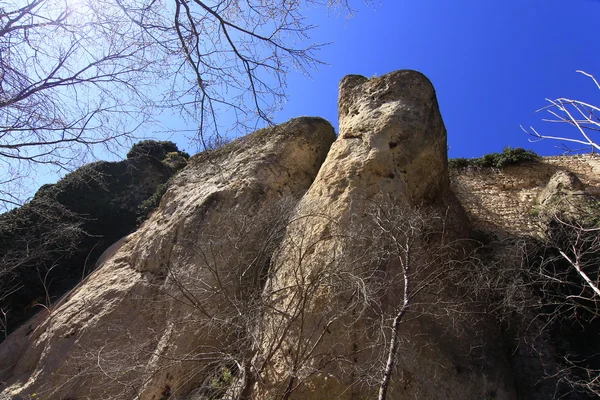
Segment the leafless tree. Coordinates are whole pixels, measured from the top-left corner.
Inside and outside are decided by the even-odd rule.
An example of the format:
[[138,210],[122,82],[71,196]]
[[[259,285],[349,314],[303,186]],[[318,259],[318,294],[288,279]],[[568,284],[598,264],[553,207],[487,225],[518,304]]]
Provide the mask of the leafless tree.
[[600,395],[600,348],[594,344],[600,325],[600,229],[598,225],[598,209],[590,220],[578,220],[557,214],[553,218],[547,230],[545,247],[540,256],[538,274],[539,289],[545,306],[539,311],[547,329],[557,331],[567,331],[571,333],[559,339],[566,343],[561,346],[562,368],[554,373],[560,383],[566,385],[575,391],[592,397]]
[[156,44],[163,54],[164,65],[170,65],[163,72],[163,78],[168,83],[166,103],[199,124],[196,137],[205,145],[211,134],[221,136],[224,126],[217,121],[225,110],[233,113],[232,123],[224,127],[225,131],[232,130],[242,132],[256,128],[257,123],[271,123],[273,112],[279,108],[285,99],[286,76],[289,70],[296,70],[308,75],[311,70],[322,63],[315,57],[320,44],[304,44],[315,26],[308,24],[302,14],[307,7],[323,6],[352,13],[348,0],[237,0],[213,3],[201,0],[177,0],[172,4],[159,0],[104,0],[95,7],[111,7],[116,2],[124,16],[134,23],[137,29],[133,35],[139,42]]
[[[561,142],[561,147],[567,152],[572,152],[584,150],[589,150],[593,153],[600,150],[600,142],[593,135],[597,134],[600,130],[600,109],[599,107],[580,100],[565,98],[558,98],[553,100],[546,99],[551,104],[537,111],[546,111],[551,114],[554,118],[550,119],[544,119],[544,121],[554,123],[562,123],[574,126],[577,136],[567,135],[563,136],[545,135],[538,132],[535,128],[530,127],[531,132],[521,127],[524,131],[532,136],[531,142],[537,142],[545,139],[554,140]],[[576,71],[590,78],[600,91],[600,85],[594,76],[584,71]],[[568,144],[574,144],[579,145],[583,145],[583,148],[572,149]]]
[[[178,257],[164,263],[148,282],[154,289],[145,293],[156,294],[133,300],[139,315],[122,315],[123,320],[110,319],[110,342],[99,332],[100,342],[69,358],[69,371],[80,371],[59,387],[39,389],[39,395],[66,396],[69,386],[82,380],[99,385],[104,398],[144,397],[148,393],[155,394],[159,385],[163,398],[176,398],[191,391],[193,398],[249,399],[270,387],[274,361],[284,359],[288,368],[276,381],[276,396],[288,399],[312,378],[329,374],[347,379],[351,387],[365,389],[386,400],[390,382],[398,370],[398,354],[410,332],[402,330],[405,325],[426,315],[435,317],[438,312],[446,314],[459,305],[446,303],[442,291],[449,286],[448,276],[461,262],[453,263],[454,249],[446,237],[445,216],[391,199],[383,198],[353,212],[346,221],[312,209],[294,212],[295,201],[284,201],[250,212],[244,207],[234,209],[225,218],[198,213],[199,220],[187,220],[189,227],[205,221],[197,235],[185,235],[172,251]],[[315,236],[314,227],[326,224],[329,228]],[[336,332],[336,343],[326,344],[331,331]]]
[[[405,323],[428,315],[434,318],[445,296],[437,296],[443,286],[442,279],[454,270],[451,260],[452,247],[444,233],[444,217],[424,208],[420,209],[402,201],[383,197],[354,213],[346,222],[325,214],[304,209],[290,222],[287,239],[274,258],[269,280],[263,292],[263,299],[267,304],[260,328],[262,332],[259,350],[252,365],[260,396],[288,399],[313,378],[326,377],[343,383],[340,390],[367,390],[380,399],[386,399],[392,377],[397,370],[398,352],[408,332],[401,330]],[[444,313],[451,312],[449,302],[444,307]]]
[[0,161],[3,165],[0,180],[0,200],[5,205],[18,205],[22,200],[23,180],[44,165],[60,170],[71,169],[93,156],[93,152],[99,147],[112,151],[125,143],[144,117],[146,100],[143,91],[145,62],[142,56],[148,49],[144,43],[135,43],[112,25],[109,16],[87,12],[82,3],[57,0],[27,0],[14,3],[0,2]]
[[302,13],[308,7],[321,5],[350,11],[348,0],[240,0],[216,2],[197,0],[78,0],[20,0],[16,2],[0,1],[0,162],[3,166],[0,176],[0,203],[8,207],[20,204],[26,191],[22,182],[42,165],[61,170],[70,169],[93,157],[95,151],[100,148],[113,152],[132,139],[139,128],[155,121],[160,112],[174,112],[199,125],[193,136],[206,147],[230,130],[243,133],[259,124],[270,123],[273,111],[279,108],[285,98],[286,74],[293,69],[307,74],[321,62],[315,57],[320,45],[309,43],[309,33],[315,27],[306,22]]
[[[401,325],[416,296],[447,272],[447,264],[436,257],[428,257],[427,252],[438,251],[446,247],[444,234],[443,230],[436,232],[435,227],[439,229],[441,218],[431,212],[420,211],[406,204],[390,206],[389,201],[384,205],[376,204],[371,212],[376,228],[380,230],[384,241],[388,243],[389,253],[386,258],[395,263],[399,269],[401,294],[401,301],[388,317],[388,326],[382,327],[389,330],[389,339],[386,338],[387,352],[378,391],[377,400],[386,400],[391,379],[395,369],[396,357],[400,344]],[[427,246],[428,236],[434,233],[440,236],[436,239],[443,246],[436,246],[431,243]],[[443,267],[438,266],[432,270],[432,263],[440,263]]]
[[72,385],[81,380],[88,382],[94,393],[102,393],[102,398],[119,399],[145,397],[148,393],[155,394],[158,385],[163,398],[177,398],[190,392],[193,398],[218,398],[234,392],[239,396],[251,387],[249,371],[255,349],[256,327],[264,310],[261,292],[272,255],[280,242],[297,199],[285,197],[264,207],[233,207],[228,214],[210,215],[197,214],[198,220],[188,220],[189,229],[195,229],[197,223],[203,227],[194,235],[187,235],[176,244],[177,259],[163,264],[146,292],[148,296],[132,299],[139,316],[125,315],[112,318],[106,327],[113,338],[110,343],[100,341],[95,345],[90,345],[67,360],[69,371],[77,370],[79,374],[69,377],[61,386],[40,388],[37,394],[45,396],[64,396]]
[[480,261],[472,264],[471,273],[462,284],[474,300],[486,305],[489,313],[496,316],[501,324],[506,327],[506,340],[513,348],[508,350],[513,357],[516,378],[524,391],[520,395],[535,398],[554,398],[581,399],[596,398],[600,393],[600,351],[596,339],[600,325],[600,297],[597,290],[600,277],[600,240],[597,211],[589,213],[594,208],[587,208],[588,216],[578,219],[558,212],[544,215],[540,223],[541,237],[511,238],[499,242],[493,241],[478,250]]

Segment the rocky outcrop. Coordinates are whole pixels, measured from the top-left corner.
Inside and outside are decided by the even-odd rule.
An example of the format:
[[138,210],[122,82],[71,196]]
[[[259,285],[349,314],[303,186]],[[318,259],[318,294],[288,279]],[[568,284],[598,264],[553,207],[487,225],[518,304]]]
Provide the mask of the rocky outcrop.
[[236,360],[242,360],[251,347],[250,327],[257,323],[252,306],[263,283],[271,254],[282,234],[282,227],[296,199],[310,186],[335,136],[330,124],[318,118],[299,118],[277,127],[265,129],[219,149],[192,157],[186,168],[174,177],[158,208],[141,228],[110,249],[99,268],[46,313],[40,314],[9,337],[0,348],[0,389],[8,396],[34,396],[46,399],[122,398],[163,399],[187,393],[199,386],[205,391],[219,391],[219,379],[226,374],[223,368],[234,369]]
[[21,207],[0,215],[0,308],[7,312],[8,331],[11,331],[41,309],[40,305],[48,306],[92,271],[97,258],[110,245],[136,228],[137,209],[142,202],[153,194],[158,186],[165,183],[174,172],[155,156],[140,155],[120,162],[98,162],[87,165],[67,175],[56,184],[44,185],[30,202]]
[[[371,81],[363,76],[352,75],[345,77],[340,84],[339,106],[340,142],[334,147],[336,163],[330,167],[347,176],[339,180],[341,184],[348,181],[353,189],[355,185],[362,196],[370,197],[379,192],[400,192],[414,203],[440,201],[448,193],[447,144],[446,133],[432,85],[423,75],[412,71],[399,71]],[[354,176],[355,171],[363,175]],[[347,195],[356,193],[352,190]]]
[[[381,387],[392,335],[396,332],[399,342],[387,398],[451,399],[514,398],[510,375],[500,347],[494,341],[493,329],[485,333],[472,321],[462,321],[442,306],[459,303],[455,293],[451,293],[451,278],[440,283],[450,265],[437,257],[449,248],[444,244],[425,249],[425,238],[434,236],[443,243],[446,236],[461,237],[468,223],[449,186],[446,150],[446,134],[432,85],[422,74],[414,71],[399,71],[372,80],[359,76],[347,76],[340,84],[340,133],[315,181],[300,203],[274,264],[273,272],[265,290],[265,301],[270,304],[262,323],[264,330],[258,355],[254,361],[254,399],[292,398],[331,399],[376,398]],[[394,318],[400,316],[407,290],[410,304],[404,321],[395,327]],[[482,351],[476,356],[473,345]]]
[[[483,276],[494,279],[486,298],[503,322],[504,341],[513,372],[518,398],[537,400],[552,398],[577,399],[597,398],[587,388],[593,389],[593,384],[589,385],[589,371],[598,369],[598,360],[588,355],[599,353],[596,338],[600,329],[593,311],[597,306],[576,302],[573,298],[594,297],[584,287],[585,281],[560,253],[572,258],[578,257],[584,270],[593,277],[597,276],[598,254],[594,249],[597,243],[597,231],[590,229],[597,225],[600,214],[598,199],[600,160],[596,154],[544,157],[539,162],[501,168],[481,168],[468,171],[452,171],[452,184],[478,233],[477,237],[486,243],[483,272],[473,271],[473,276]],[[472,285],[487,285],[483,280],[476,281]]]
[[[97,269],[51,308],[35,316],[0,345],[0,397],[59,399],[312,399],[486,399],[547,398],[555,393],[567,396],[577,372],[565,376],[563,347],[568,345],[572,354],[596,354],[597,317],[583,325],[577,311],[549,320],[549,306],[562,308],[565,290],[581,285],[580,275],[549,284],[540,273],[570,272],[569,267],[555,263],[560,245],[545,243],[537,255],[523,250],[540,241],[538,218],[593,207],[593,186],[598,186],[596,157],[578,165],[588,171],[583,184],[557,164],[543,162],[497,168],[473,168],[448,174],[446,133],[432,85],[420,72],[403,70],[373,79],[352,75],[341,80],[339,101],[340,131],[337,140],[329,123],[319,118],[301,118],[257,132],[221,148],[192,157],[185,168],[172,178],[159,204],[137,231],[116,241],[96,260]],[[172,158],[163,162],[174,167],[186,163],[167,147],[144,143],[135,152]],[[477,250],[464,239],[471,237],[485,241]],[[582,339],[563,340],[560,335],[565,329]],[[591,244],[597,244],[596,231],[588,230]]]
[[595,218],[600,211],[600,206],[597,198],[588,191],[577,175],[571,172],[563,170],[558,170],[550,179],[538,197],[538,214],[544,223],[548,223],[556,216],[566,221],[573,221],[578,220],[583,223],[582,219],[586,219],[590,217]]
[[554,174],[561,170],[576,174],[585,185],[585,193],[600,197],[600,157],[596,154],[544,157],[538,162],[500,168],[450,169],[452,188],[460,202],[466,210],[474,230],[485,232],[499,238],[536,235],[539,230],[539,224],[535,216],[541,211],[539,197]]

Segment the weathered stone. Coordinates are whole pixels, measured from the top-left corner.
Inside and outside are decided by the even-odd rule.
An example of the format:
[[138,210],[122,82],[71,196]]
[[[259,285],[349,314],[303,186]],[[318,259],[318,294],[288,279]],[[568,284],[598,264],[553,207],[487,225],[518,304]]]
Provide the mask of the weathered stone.
[[546,224],[550,223],[557,215],[561,220],[572,221],[577,220],[585,224],[585,220],[595,219],[600,212],[600,201],[594,196],[587,191],[585,186],[573,172],[562,170],[558,170],[550,179],[538,197],[538,216],[541,221]]
[[551,202],[557,196],[574,195],[583,194],[585,189],[584,185],[574,173],[567,171],[559,170],[551,177],[546,186],[538,198],[540,205],[544,206]]
[[[266,313],[263,325],[265,329],[260,351],[254,362],[259,375],[255,380],[253,399],[291,398],[332,399],[375,398],[385,363],[384,357],[391,320],[402,304],[403,280],[394,277],[401,276],[399,259],[388,259],[393,242],[382,243],[397,222],[410,231],[412,221],[431,230],[442,229],[439,225],[429,225],[426,214],[433,208],[437,223],[451,218],[455,237],[463,234],[468,223],[449,186],[446,150],[446,134],[432,85],[422,74],[414,71],[399,71],[371,80],[352,74],[340,83],[340,133],[312,186],[301,201],[274,264],[273,272],[265,290],[266,302],[278,311]],[[449,399],[514,398],[510,375],[500,347],[491,339],[499,335],[480,329],[471,321],[461,321],[414,305],[414,312],[402,326],[402,341],[388,399],[420,398],[427,399]],[[441,266],[435,264],[437,248],[414,249],[416,260],[411,284],[425,287],[413,301],[419,304],[453,304],[453,295],[439,279],[430,281],[432,276],[442,276]],[[486,356],[485,361],[476,357],[471,348],[477,342]],[[370,310],[371,304],[377,304],[382,314]],[[396,285],[386,287],[387,278]],[[362,296],[367,299],[362,303],[355,298]]]
[[[337,157],[336,169],[352,175],[353,169],[346,167],[348,163],[364,163],[366,170],[376,175],[384,186],[401,184],[404,188],[394,187],[371,188],[371,193],[365,192],[366,197],[374,191],[400,190],[416,202],[434,202],[446,193],[449,185],[447,165],[447,146],[446,131],[439,110],[433,86],[424,75],[414,71],[402,70],[371,80],[355,75],[346,76],[340,83],[339,113],[340,135],[341,140],[334,148]],[[356,177],[351,184],[359,186],[372,179]],[[347,162],[343,159],[350,154]]]
[[281,235],[281,224],[290,208],[289,199],[297,198],[310,186],[335,136],[330,124],[319,118],[299,118],[282,125],[260,131],[217,150],[192,157],[187,167],[174,178],[159,207],[139,230],[123,239],[103,256],[101,267],[54,306],[49,314],[40,314],[10,336],[0,347],[0,391],[11,396],[35,395],[43,399],[86,398],[158,399],[184,394],[210,380],[221,366],[227,365],[247,351],[243,324],[251,324],[252,302],[264,278],[264,268],[268,266],[271,249]]
[[[540,228],[534,212],[599,193],[600,160],[597,156],[544,158],[542,162],[500,169],[453,171],[451,190],[446,165],[446,135],[431,83],[415,71],[400,71],[375,79],[349,75],[340,83],[340,134],[314,180],[334,135],[331,126],[317,118],[301,118],[276,128],[264,130],[225,147],[193,157],[169,187],[158,208],[138,231],[114,243],[97,260],[97,270],[47,311],[38,314],[0,345],[0,398],[62,398],[167,399],[243,398],[374,399],[381,379],[393,314],[399,310],[403,289],[400,261],[394,248],[402,245],[413,227],[420,233],[413,240],[411,283],[420,288],[399,328],[401,341],[387,399],[543,399],[555,394],[558,387],[547,375],[562,365],[552,363],[563,355],[552,349],[550,334],[531,336],[532,322],[546,323],[533,312],[516,318],[501,315],[513,328],[500,336],[496,320],[490,320],[477,305],[470,305],[472,291],[463,282],[476,282],[482,270],[487,284],[510,273],[521,290],[521,286],[522,250],[513,244],[516,235],[532,235]],[[476,229],[491,242],[484,264],[445,263],[454,250],[445,238],[463,238],[470,229],[461,207],[453,197],[456,190]],[[585,184],[562,172],[549,180],[560,168],[575,172]],[[149,147],[165,155],[171,144]],[[514,239],[494,244],[493,237]],[[41,196],[53,187],[42,188]]]
[[541,162],[508,167],[501,169],[451,170],[452,187],[460,202],[464,207],[475,230],[487,232],[495,237],[504,238],[524,235],[535,236],[539,229],[538,216],[540,211],[539,197],[553,175],[562,169],[576,174],[585,185],[586,193],[600,198],[600,157],[595,154],[582,155],[543,157]]
[[[487,274],[498,280],[492,290],[502,292],[498,302],[509,309],[513,307],[519,312],[505,313],[510,328],[505,331],[506,349],[515,380],[518,398],[539,400],[560,396],[566,399],[579,399],[583,394],[573,390],[565,380],[571,364],[561,362],[566,354],[577,354],[583,342],[594,346],[597,333],[592,324],[575,322],[576,328],[570,327],[568,319],[557,319],[548,311],[553,309],[545,305],[548,293],[552,293],[568,274],[553,282],[552,278],[545,279],[539,263],[544,260],[550,263],[548,273],[565,270],[565,265],[560,265],[561,256],[557,256],[555,245],[565,250],[571,248],[566,242],[560,243],[568,229],[552,220],[556,215],[565,220],[574,219],[585,226],[587,219],[596,219],[600,212],[598,201],[593,195],[600,187],[600,158],[593,154],[582,155],[543,157],[539,162],[504,168],[500,170],[484,169],[468,171],[453,171],[451,178],[453,186],[480,236],[487,244],[486,264],[499,266],[497,273]],[[575,273],[574,288],[582,282]],[[590,355],[598,352],[594,349],[587,349]],[[560,295],[549,302],[555,305]]]

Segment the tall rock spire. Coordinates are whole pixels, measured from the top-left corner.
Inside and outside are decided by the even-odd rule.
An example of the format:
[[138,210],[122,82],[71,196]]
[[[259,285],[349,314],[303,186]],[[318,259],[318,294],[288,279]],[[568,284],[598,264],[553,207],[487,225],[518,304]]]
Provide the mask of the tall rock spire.
[[[254,399],[376,399],[381,386],[390,348],[394,348],[387,386],[388,399],[514,399],[510,378],[498,347],[475,337],[486,329],[468,321],[459,319],[448,310],[461,301],[450,289],[450,257],[457,255],[447,238],[460,236],[468,222],[449,185],[446,134],[433,87],[425,76],[415,71],[402,70],[374,79],[353,75],[343,78],[340,85],[339,112],[340,132],[314,182],[299,204],[273,265],[264,293],[265,303],[269,305],[262,324],[261,349],[254,361]],[[470,346],[476,343],[484,349],[485,360],[477,359]],[[408,304],[404,319],[394,327],[394,318],[401,313],[403,300]],[[393,333],[397,344],[389,344]]]

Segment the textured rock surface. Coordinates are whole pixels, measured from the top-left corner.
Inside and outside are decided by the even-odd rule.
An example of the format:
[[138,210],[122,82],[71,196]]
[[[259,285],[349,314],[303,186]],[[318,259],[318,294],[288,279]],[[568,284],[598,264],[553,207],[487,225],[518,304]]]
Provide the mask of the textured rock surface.
[[[543,162],[499,169],[474,169],[447,174],[446,134],[431,83],[416,71],[398,71],[380,78],[345,77],[340,86],[340,135],[327,154],[334,137],[332,126],[318,118],[300,118],[275,128],[263,130],[220,149],[195,156],[173,180],[160,205],[139,230],[114,243],[99,257],[97,270],[47,312],[38,314],[0,345],[0,398],[87,399],[177,399],[196,400],[240,395],[255,399],[372,399],[377,397],[390,333],[390,321],[401,301],[403,288],[399,257],[392,239],[406,239],[414,227],[419,232],[413,243],[411,281],[419,290],[399,329],[400,345],[387,399],[515,399],[514,385],[522,398],[550,398],[556,385],[538,383],[556,354],[548,347],[543,359],[520,345],[530,339],[517,332],[514,347],[506,352],[495,322],[479,316],[482,310],[463,303],[454,281],[474,271],[446,261],[446,253],[456,256],[443,239],[464,237],[470,228],[455,191],[476,229],[501,239],[536,232],[538,221],[533,217],[542,205],[555,205],[558,199],[596,195],[600,186],[600,157],[547,157]],[[560,170],[574,172],[584,184]],[[522,254],[516,253],[514,262],[520,267]],[[423,210],[413,219],[415,206]]]
[[22,207],[0,215],[0,293],[6,293],[6,288],[20,288],[6,298],[0,295],[0,308],[9,312],[8,324],[10,331],[42,308],[34,305],[53,302],[71,288],[92,270],[96,258],[113,242],[133,231],[136,227],[137,208],[144,200],[152,195],[159,184],[165,183],[173,171],[155,158],[145,156],[118,162],[98,162],[87,165],[69,174],[55,184],[43,186],[36,194],[32,201]]
[[572,219],[577,220],[582,218],[590,217],[586,214],[597,214],[600,210],[598,203],[598,199],[588,192],[586,192],[586,187],[574,173],[568,171],[558,170],[550,179],[538,198],[539,210],[541,219],[550,219],[558,213],[561,219],[571,220]]
[[[254,393],[255,398],[365,399],[375,397],[384,364],[382,357],[387,342],[377,335],[383,332],[389,333],[389,325],[381,325],[375,316],[360,308],[359,293],[368,293],[369,281],[383,269],[383,278],[398,275],[398,260],[369,259],[369,254],[383,249],[376,245],[380,238],[371,235],[373,224],[369,210],[397,210],[401,213],[412,206],[430,207],[448,217],[451,226],[464,227],[468,224],[449,187],[446,150],[446,134],[432,85],[422,74],[414,71],[397,71],[372,80],[359,76],[347,76],[340,84],[340,133],[315,181],[299,205],[294,222],[290,225],[265,292],[277,309],[264,318],[266,330],[255,365],[260,374]],[[506,364],[492,334],[481,341],[468,322],[416,313],[402,325],[397,367],[387,399],[510,399],[514,397]],[[415,285],[431,283],[432,290],[422,290],[419,302],[434,304],[450,300],[451,296],[426,277],[439,267],[431,266],[421,270],[425,276],[413,275]],[[379,304],[388,317],[401,303],[402,284],[398,283],[367,300]],[[475,356],[470,346],[479,346],[485,357]],[[436,258],[425,254],[419,262],[426,264]],[[459,228],[454,233],[459,235],[465,231]],[[366,252],[359,249],[364,242]],[[360,239],[365,234],[372,239]]]
[[[513,370],[519,398],[537,400],[559,397],[567,399],[591,398],[570,387],[569,364],[563,362],[565,353],[572,356],[583,350],[583,354],[597,354],[595,346],[598,329],[597,324],[548,319],[549,308],[542,308],[539,304],[563,304],[562,296],[568,291],[560,285],[572,278],[572,288],[580,287],[582,280],[575,274],[566,274],[558,281],[545,280],[539,273],[539,260],[555,260],[548,265],[547,275],[557,271],[569,271],[569,266],[561,263],[556,248],[570,249],[560,225],[551,220],[557,212],[564,219],[574,218],[585,225],[585,219],[599,216],[600,172],[600,156],[588,155],[545,157],[540,162],[497,169],[476,169],[451,172],[452,185],[477,230],[488,244],[492,257],[501,257],[499,275],[513,275],[508,281],[517,281],[519,290],[515,293],[505,292],[502,299],[513,299],[513,307],[519,308],[519,293],[526,293],[526,306],[510,316],[505,341]],[[534,263],[529,274],[525,273],[529,263]],[[549,300],[550,295],[557,292],[561,294]],[[524,254],[525,242],[529,252]],[[537,256],[531,254],[535,249]]]
[[[339,105],[340,143],[334,147],[337,160],[333,168],[353,178],[349,184],[368,197],[380,191],[400,191],[417,202],[434,201],[446,193],[449,185],[447,167],[447,145],[445,128],[439,110],[433,87],[423,75],[410,71],[399,71],[383,77],[369,80],[361,76],[351,75],[344,78],[340,84]],[[363,176],[352,176],[364,164]],[[343,185],[349,178],[343,177],[338,184]],[[351,196],[355,190],[349,190],[346,195]]]
[[193,157],[187,167],[177,175],[158,208],[141,228],[110,250],[101,267],[53,307],[51,314],[40,314],[11,335],[0,347],[0,389],[6,396],[33,395],[46,399],[86,399],[126,398],[159,399],[188,392],[219,372],[218,368],[231,360],[233,355],[244,351],[244,330],[238,323],[251,310],[240,311],[245,301],[250,301],[262,277],[261,269],[268,265],[269,247],[277,238],[277,224],[287,206],[285,199],[298,197],[310,186],[335,136],[330,124],[319,118],[298,118],[278,127],[262,130],[218,150]]
[[538,204],[538,198],[553,175],[560,170],[572,172],[585,184],[587,193],[600,196],[600,155],[579,155],[577,156],[566,156],[544,157],[541,162],[507,167],[500,170],[487,168],[458,171],[451,171],[452,188],[466,211],[475,229],[487,232],[501,238],[520,235],[535,235],[539,227],[535,215]]

